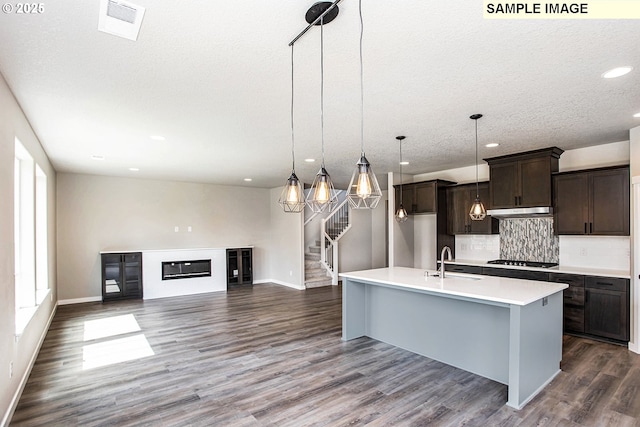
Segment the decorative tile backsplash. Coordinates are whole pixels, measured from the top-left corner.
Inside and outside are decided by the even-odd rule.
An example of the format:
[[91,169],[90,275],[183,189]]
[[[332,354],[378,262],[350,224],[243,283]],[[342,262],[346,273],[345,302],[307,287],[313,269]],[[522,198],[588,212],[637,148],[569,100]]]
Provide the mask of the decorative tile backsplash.
[[522,218],[500,219],[500,259],[547,262],[559,263],[559,238],[553,232],[553,218],[543,218]]

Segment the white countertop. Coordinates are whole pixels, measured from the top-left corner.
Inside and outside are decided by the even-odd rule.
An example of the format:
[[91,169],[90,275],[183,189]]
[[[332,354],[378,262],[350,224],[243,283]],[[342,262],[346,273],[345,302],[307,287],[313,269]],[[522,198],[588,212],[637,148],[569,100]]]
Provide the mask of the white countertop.
[[593,276],[610,277],[630,279],[630,272],[627,270],[620,270],[593,268],[586,268],[561,265],[549,268],[542,268],[504,265],[496,264],[489,264],[485,261],[456,259],[455,260],[449,261],[445,260],[445,264],[452,264],[476,266],[510,269],[534,271],[555,272],[555,273],[574,274]]
[[468,274],[452,273],[447,273],[444,279],[432,276],[436,271],[428,271],[429,277],[424,278],[426,270],[402,267],[394,267],[341,273],[340,277],[349,279],[360,280],[394,286],[394,287],[414,289],[455,296],[471,298],[491,302],[496,302],[517,305],[526,305],[567,288],[566,284]]

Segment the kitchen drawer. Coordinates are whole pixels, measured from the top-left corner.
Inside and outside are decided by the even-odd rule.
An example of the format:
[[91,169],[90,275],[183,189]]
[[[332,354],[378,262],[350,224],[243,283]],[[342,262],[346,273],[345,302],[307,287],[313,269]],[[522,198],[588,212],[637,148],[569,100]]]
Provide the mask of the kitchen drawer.
[[454,264],[445,264],[445,272],[453,272],[473,274],[482,274],[482,267],[480,266],[458,265]]
[[584,325],[585,321],[585,313],[584,308],[580,307],[570,306],[565,304],[563,316],[564,320],[564,332],[584,333],[585,329]]
[[492,276],[511,278],[544,281],[548,281],[549,277],[549,273],[541,271],[521,270],[513,269],[509,269],[490,267],[482,267],[482,274]]
[[614,291],[623,292],[628,292],[629,283],[628,279],[605,277],[591,276],[587,276],[585,282],[585,287],[593,289],[598,289]]
[[563,300],[565,305],[569,305],[583,307],[585,300],[585,289],[582,287],[577,287],[571,286],[563,291]]
[[581,275],[574,274],[554,273],[549,273],[549,282],[565,283],[572,287],[584,287],[585,283],[585,276]]
[[585,276],[573,274],[549,273],[549,281],[552,282],[569,284],[569,288],[565,289],[563,293],[564,301],[565,305],[580,306],[580,307],[584,306],[584,294]]

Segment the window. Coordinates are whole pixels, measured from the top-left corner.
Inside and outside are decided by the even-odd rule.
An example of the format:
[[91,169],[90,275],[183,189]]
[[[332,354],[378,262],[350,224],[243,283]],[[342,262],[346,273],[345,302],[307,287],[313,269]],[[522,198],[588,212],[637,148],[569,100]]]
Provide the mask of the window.
[[49,287],[48,270],[48,237],[47,194],[47,178],[41,168],[36,164],[35,169],[35,245],[36,255],[35,253],[36,269],[36,300],[39,304],[44,298],[48,292]]
[[47,181],[46,176],[42,169],[34,162],[33,158],[16,137],[15,144],[14,177],[14,235],[16,334],[20,335],[40,304],[49,292],[47,245]]

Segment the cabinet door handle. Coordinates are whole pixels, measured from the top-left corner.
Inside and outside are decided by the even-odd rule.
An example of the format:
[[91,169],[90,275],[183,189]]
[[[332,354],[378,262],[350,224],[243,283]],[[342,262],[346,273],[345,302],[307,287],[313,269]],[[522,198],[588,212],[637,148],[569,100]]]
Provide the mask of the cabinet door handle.
[[593,223],[590,223],[589,228],[590,226],[590,234],[593,233]]
[[609,286],[611,286],[613,285],[613,283],[601,282],[600,282],[599,281],[595,283],[598,285]]
[[589,291],[587,290],[585,290],[585,303],[588,302],[589,298]]
[[515,199],[514,202],[515,206],[519,205],[518,204],[518,196],[515,196],[514,199]]
[[587,224],[585,221],[584,226],[584,234],[587,234]]

